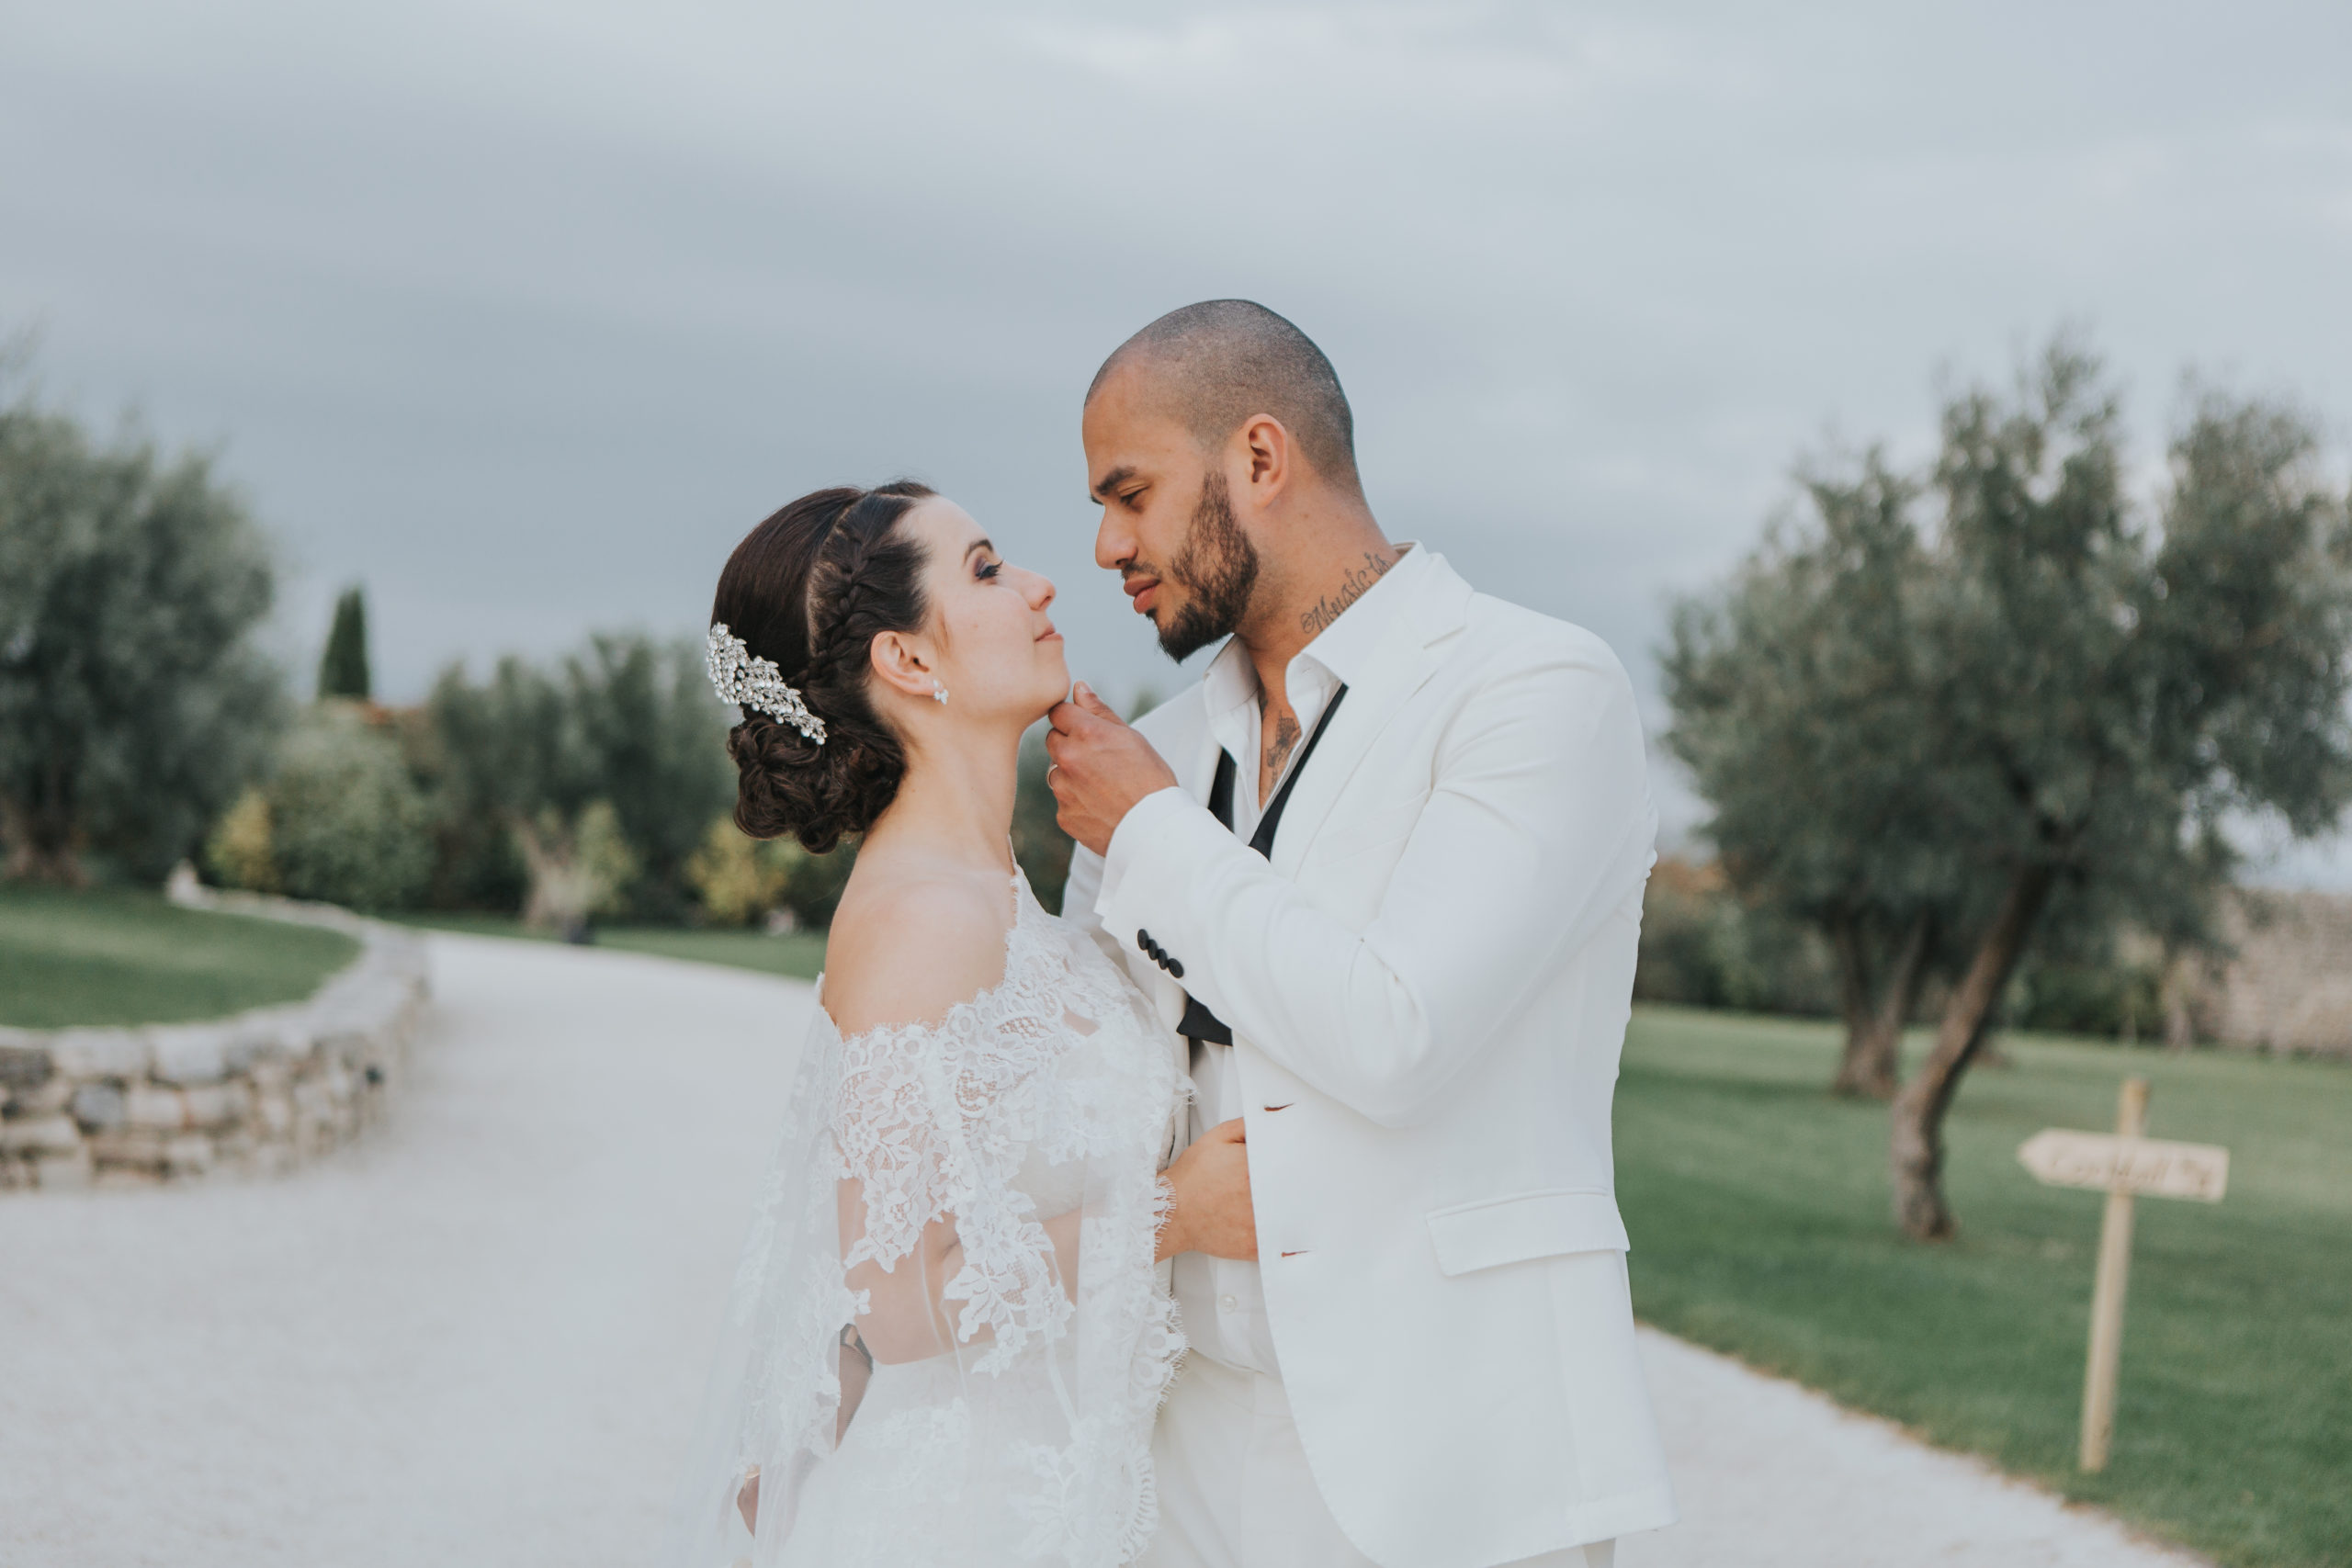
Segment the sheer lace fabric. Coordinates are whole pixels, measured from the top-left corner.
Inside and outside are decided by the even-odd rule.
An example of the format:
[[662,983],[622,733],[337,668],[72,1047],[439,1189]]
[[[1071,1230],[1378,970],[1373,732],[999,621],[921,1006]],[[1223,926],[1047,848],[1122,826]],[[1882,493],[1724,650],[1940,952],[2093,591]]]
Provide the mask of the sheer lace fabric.
[[[1087,937],[1044,912],[1018,875],[1001,981],[932,1024],[887,1027],[843,1039],[819,1008],[740,1268],[703,1431],[682,1493],[670,1561],[675,1566],[1046,1563],[1111,1568],[1140,1551],[1157,1518],[1148,1447],[1153,1418],[1183,1343],[1154,1247],[1162,1213],[1157,1172],[1186,1090],[1160,1027],[1126,978]],[[757,1469],[756,1531],[745,1530],[738,1493]],[[876,1364],[842,1343],[847,1325]]]

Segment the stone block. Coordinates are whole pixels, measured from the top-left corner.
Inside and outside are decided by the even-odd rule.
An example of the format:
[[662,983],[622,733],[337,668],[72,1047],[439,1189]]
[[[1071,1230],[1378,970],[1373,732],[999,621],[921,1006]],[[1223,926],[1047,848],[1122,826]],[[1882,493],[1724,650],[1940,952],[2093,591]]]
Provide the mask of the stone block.
[[101,1168],[130,1168],[160,1169],[164,1162],[165,1134],[151,1130],[121,1130],[92,1134],[86,1141],[86,1147]]
[[300,1055],[307,1046],[307,1033],[303,1021],[307,1009],[271,1008],[244,1013],[224,1022],[230,1039],[225,1052],[232,1071],[247,1072],[262,1062]]
[[109,1083],[97,1081],[83,1083],[74,1088],[71,1107],[73,1117],[87,1132],[110,1131],[124,1126],[127,1120],[127,1098],[123,1090]]
[[265,1092],[256,1097],[255,1120],[261,1131],[266,1137],[282,1140],[292,1135],[295,1120],[295,1105],[290,1093],[281,1091]]
[[162,1082],[184,1086],[215,1084],[228,1073],[228,1049],[234,1035],[229,1028],[215,1024],[157,1028],[148,1032],[153,1054],[152,1075]]
[[8,1100],[10,1114],[19,1117],[53,1114],[65,1110],[71,1102],[76,1089],[74,1081],[61,1075],[52,1077],[36,1088],[17,1089]]
[[232,1080],[220,1084],[192,1087],[182,1091],[188,1125],[208,1128],[224,1126],[242,1120],[251,1107],[252,1093],[243,1083]]
[[52,1054],[44,1046],[27,1040],[0,1040],[0,1091],[29,1089],[40,1086],[51,1077],[53,1070]]
[[77,1149],[71,1153],[47,1154],[38,1156],[34,1162],[37,1184],[41,1190],[77,1190],[86,1189],[91,1183],[93,1169],[91,1157],[86,1150]]
[[52,1034],[49,1048],[56,1072],[78,1079],[107,1077],[128,1079],[145,1076],[152,1055],[150,1043],[142,1032],[125,1029],[73,1029]]
[[126,1096],[126,1125],[132,1128],[175,1132],[188,1124],[187,1099],[183,1091],[144,1083],[130,1085]]
[[214,1163],[215,1152],[213,1141],[204,1134],[185,1134],[167,1139],[164,1149],[164,1166],[172,1176],[200,1175],[209,1170]]
[[54,1114],[0,1122],[0,1151],[37,1156],[69,1155],[82,1151],[83,1137],[72,1116]]

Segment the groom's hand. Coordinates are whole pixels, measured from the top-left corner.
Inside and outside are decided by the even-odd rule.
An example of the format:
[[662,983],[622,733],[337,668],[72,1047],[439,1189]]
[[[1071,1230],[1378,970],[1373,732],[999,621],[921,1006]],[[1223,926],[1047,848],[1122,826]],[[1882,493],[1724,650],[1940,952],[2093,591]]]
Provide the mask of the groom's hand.
[[1074,687],[1072,699],[1058,705],[1047,715],[1053,730],[1046,744],[1052,762],[1046,778],[1058,804],[1057,818],[1065,833],[1097,854],[1104,854],[1120,821],[1137,801],[1178,783],[1172,771],[1151,746],[1082,682]]
[[1238,1118],[1217,1124],[1187,1147],[1164,1174],[1174,1199],[1157,1254],[1162,1259],[1188,1250],[1233,1259],[1256,1260],[1257,1243],[1248,1168],[1244,1122]]

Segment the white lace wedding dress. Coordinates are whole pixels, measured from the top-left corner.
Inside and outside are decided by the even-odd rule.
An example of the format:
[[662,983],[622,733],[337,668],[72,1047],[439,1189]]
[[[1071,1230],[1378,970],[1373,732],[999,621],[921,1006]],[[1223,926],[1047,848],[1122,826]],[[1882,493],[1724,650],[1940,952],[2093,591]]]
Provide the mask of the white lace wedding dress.
[[932,1024],[881,1028],[843,1040],[819,1007],[735,1286],[702,1435],[683,1487],[667,1562],[675,1568],[1048,1564],[1112,1568],[1138,1553],[1157,1520],[1148,1446],[1156,1411],[1183,1344],[1155,1246],[1163,1211],[1157,1174],[1187,1090],[1164,1031],[1124,974],[1089,938],[1044,911],[1017,873],[1001,981]]

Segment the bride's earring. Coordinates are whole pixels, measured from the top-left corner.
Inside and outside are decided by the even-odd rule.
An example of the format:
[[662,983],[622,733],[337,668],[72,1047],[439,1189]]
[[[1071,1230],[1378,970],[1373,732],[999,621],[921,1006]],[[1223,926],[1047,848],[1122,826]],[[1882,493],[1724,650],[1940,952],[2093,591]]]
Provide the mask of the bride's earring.
[[948,703],[948,693],[942,683],[934,680],[934,690],[933,694],[937,702],[944,705]]

